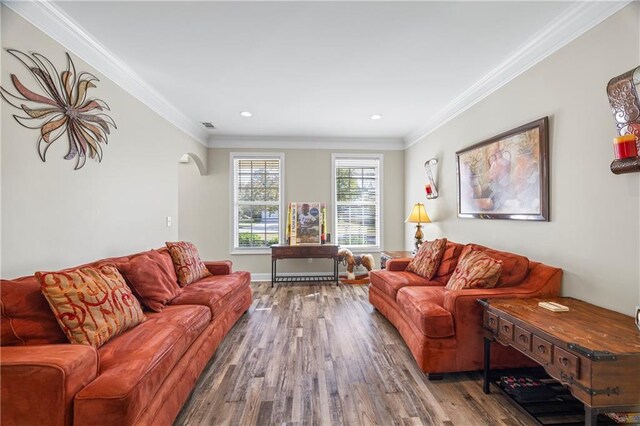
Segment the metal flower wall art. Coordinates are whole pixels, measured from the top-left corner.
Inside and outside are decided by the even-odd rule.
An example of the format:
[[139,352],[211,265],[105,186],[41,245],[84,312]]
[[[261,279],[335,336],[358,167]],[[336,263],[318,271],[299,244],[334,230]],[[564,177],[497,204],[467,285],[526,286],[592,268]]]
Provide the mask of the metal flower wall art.
[[27,128],[39,130],[40,134],[37,141],[38,152],[42,161],[46,161],[46,153],[52,144],[66,134],[69,146],[65,159],[70,160],[75,159],[75,170],[81,169],[85,165],[87,157],[96,159],[101,162],[103,154],[101,144],[107,144],[110,127],[117,128],[112,118],[103,111],[110,111],[109,106],[100,99],[88,97],[88,90],[96,87],[95,82],[100,81],[95,76],[87,72],[78,73],[70,56],[66,53],[67,69],[59,73],[52,63],[43,55],[36,53],[27,54],[13,49],[7,49],[8,53],[14,57],[27,68],[34,80],[34,91],[22,83],[15,74],[11,74],[11,81],[17,93],[12,93],[4,87],[0,87],[0,96],[13,107],[22,111],[13,116],[19,124]]

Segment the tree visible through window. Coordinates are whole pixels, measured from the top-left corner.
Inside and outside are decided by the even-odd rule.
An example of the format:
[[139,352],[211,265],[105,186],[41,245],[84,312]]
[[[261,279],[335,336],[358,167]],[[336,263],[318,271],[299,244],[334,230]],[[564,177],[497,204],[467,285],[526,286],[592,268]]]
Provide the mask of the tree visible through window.
[[237,157],[233,158],[234,194],[234,249],[263,248],[279,243],[280,239],[281,195],[281,169],[282,158],[278,156],[258,156],[254,157]]
[[380,247],[380,158],[376,157],[357,158],[334,156],[336,237],[336,241],[340,245],[355,247]]

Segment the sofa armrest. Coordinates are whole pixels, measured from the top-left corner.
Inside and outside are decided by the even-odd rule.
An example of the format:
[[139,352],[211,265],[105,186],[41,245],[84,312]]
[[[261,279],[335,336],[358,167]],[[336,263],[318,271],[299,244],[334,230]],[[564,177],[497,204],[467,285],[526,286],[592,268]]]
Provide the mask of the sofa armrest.
[[395,259],[390,259],[385,263],[386,270],[391,271],[404,271],[410,262],[411,262],[412,258],[393,258]]
[[228,260],[222,261],[208,261],[204,263],[207,269],[214,275],[229,275],[232,271],[232,261]]
[[563,270],[541,264],[537,264],[529,273],[522,284],[511,287],[504,287],[485,289],[467,289],[451,291],[446,291],[444,299],[444,307],[455,316],[459,310],[469,308],[471,304],[479,307],[477,301],[478,298],[522,298],[545,297],[556,297],[560,295],[560,289]]
[[68,425],[72,423],[72,405],[75,394],[97,377],[99,368],[98,354],[95,348],[87,345],[65,344],[26,346],[5,346],[0,348],[1,401],[0,406],[3,424],[35,424]]
[[[445,290],[444,303],[444,308],[453,315],[457,342],[465,342],[467,353],[458,356],[458,363],[475,362],[467,358],[476,356],[477,368],[481,367],[481,357],[482,349],[484,332],[483,321],[483,308],[476,300],[480,298],[519,298],[550,297],[559,295],[562,276],[562,270],[541,264],[538,264],[531,269],[528,275],[521,284],[516,286],[488,289],[473,289],[449,291]],[[513,355],[506,354],[503,356],[512,357]]]

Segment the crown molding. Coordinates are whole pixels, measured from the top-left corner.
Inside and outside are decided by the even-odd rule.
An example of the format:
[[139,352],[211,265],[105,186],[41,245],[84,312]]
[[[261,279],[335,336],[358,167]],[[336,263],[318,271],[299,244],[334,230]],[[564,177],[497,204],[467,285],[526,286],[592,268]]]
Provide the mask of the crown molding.
[[100,43],[52,2],[40,0],[34,1],[17,1],[1,2],[90,65],[161,116],[202,144],[206,146],[209,135],[199,124],[185,115],[177,109],[137,74],[123,61]]
[[578,1],[531,38],[512,54],[474,84],[428,119],[425,125],[405,136],[405,149],[409,147],[502,87],[535,65],[632,2],[633,1],[604,1],[600,2]]
[[210,137],[208,145],[211,148],[246,148],[269,149],[326,149],[335,150],[339,149],[376,151],[377,150],[404,150],[404,141],[400,138],[382,138],[348,137],[341,138],[337,137],[313,137],[309,136],[293,137],[285,136],[281,137],[275,136],[225,136],[222,135]]
[[164,118],[205,146],[219,148],[332,149],[395,150],[407,148],[471,107],[602,21],[628,5],[631,1],[576,2],[561,15],[552,21],[505,60],[427,120],[425,125],[400,139],[388,138],[341,138],[212,136],[197,123],[178,110],[119,58],[100,43],[53,3],[45,0],[29,1],[1,1],[7,6],[103,74]]

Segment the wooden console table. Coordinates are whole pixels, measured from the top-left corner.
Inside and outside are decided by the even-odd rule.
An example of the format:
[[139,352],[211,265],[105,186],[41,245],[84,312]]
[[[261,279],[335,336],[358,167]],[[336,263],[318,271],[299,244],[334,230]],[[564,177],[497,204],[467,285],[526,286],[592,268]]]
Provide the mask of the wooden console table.
[[[338,245],[325,244],[319,245],[271,245],[272,255],[271,287],[274,283],[283,282],[303,282],[307,281],[318,282],[335,282],[338,286]],[[277,276],[277,259],[295,259],[297,258],[326,258],[333,259],[333,274],[294,276]]]
[[385,250],[380,253],[380,263],[381,269],[386,269],[386,263],[388,260],[402,258],[413,258],[414,256],[413,251],[391,251]]
[[[596,425],[598,413],[617,412],[640,412],[640,332],[634,322],[634,318],[572,298],[550,298],[546,299],[478,299],[479,303],[484,307],[484,392],[489,394],[490,358],[490,347],[492,340],[513,347],[544,367],[548,374],[566,386],[576,398],[585,405],[585,425]],[[540,300],[556,302],[569,307],[569,312],[552,312],[537,306]]]

